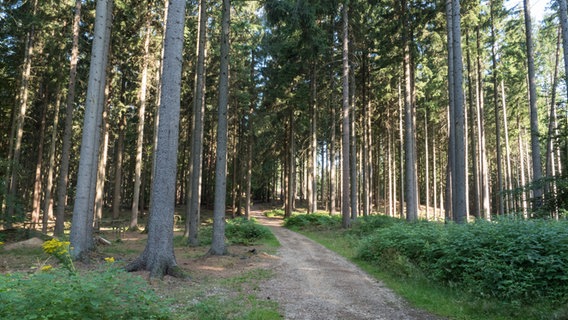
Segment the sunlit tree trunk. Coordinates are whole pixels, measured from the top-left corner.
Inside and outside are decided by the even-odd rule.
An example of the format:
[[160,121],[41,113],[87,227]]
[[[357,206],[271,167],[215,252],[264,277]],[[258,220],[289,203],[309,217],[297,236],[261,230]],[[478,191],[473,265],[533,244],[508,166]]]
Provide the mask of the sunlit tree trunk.
[[39,222],[40,217],[42,186],[42,179],[43,153],[43,148],[45,137],[45,130],[47,117],[48,101],[48,93],[44,91],[44,97],[43,95],[44,103],[40,124],[40,129],[38,143],[38,154],[36,164],[34,184],[33,194],[32,213],[32,225],[34,229]]
[[[97,177],[95,199],[95,221],[94,226],[97,231],[100,227],[100,223],[103,217],[104,201],[104,191],[106,180],[106,170],[108,158],[109,137],[110,133],[108,119],[109,109],[109,105],[106,104],[103,111],[101,128],[102,132],[99,153],[100,154],[97,172]],[[107,84],[107,91],[108,89],[109,84]]]
[[229,90],[229,50],[230,46],[229,37],[230,11],[230,0],[223,0],[222,17],[220,63],[219,97],[218,110],[217,142],[215,180],[215,188],[213,235],[211,247],[209,252],[214,255],[224,255],[226,252],[225,235],[225,209],[227,158],[227,122]]
[[[5,227],[10,229],[15,212],[15,200],[17,194],[20,158],[24,124],[25,119],[29,102],[29,89],[31,77],[31,68],[34,51],[35,33],[35,26],[33,23],[27,34],[25,44],[24,55],[24,59],[17,102],[19,104],[16,108],[15,129],[15,135],[12,149],[12,142],[10,142],[10,152],[12,152],[10,171],[10,177],[8,187],[7,209],[4,221]],[[31,5],[32,9],[31,15],[35,17],[37,8],[37,0],[34,0]]]
[[120,116],[118,127],[118,136],[116,144],[116,157],[114,165],[115,169],[113,196],[112,207],[112,218],[116,220],[119,218],[121,205],[122,180],[124,145],[124,138],[126,126],[126,118],[123,110]]
[[57,196],[57,204],[55,216],[56,221],[54,234],[59,236],[63,235],[68,181],[70,153],[72,136],[73,116],[77,69],[79,49],[78,45],[79,43],[80,21],[82,1],[76,0],[75,5],[75,9],[73,22],[72,43],[72,47],[70,61],[69,79],[66,102],[66,108],[65,123],[61,155]]
[[513,189],[512,184],[512,176],[510,148],[509,139],[508,121],[507,110],[506,97],[504,85],[504,81],[501,79],[501,92],[502,102],[504,131],[505,145],[506,167],[507,177],[506,175],[507,195],[507,202],[506,200],[507,208],[507,213],[510,213],[514,208],[513,203],[512,196],[510,192]]
[[137,138],[136,143],[135,165],[134,178],[134,187],[129,228],[132,230],[138,230],[138,219],[140,204],[140,197],[141,179],[143,164],[144,132],[147,95],[148,79],[150,52],[150,42],[152,30],[151,23],[152,19],[149,10],[146,14],[145,34],[144,43],[144,53],[142,67],[140,89],[138,98],[140,105],[138,111]]
[[532,182],[536,184],[533,189],[533,196],[534,200],[533,205],[533,209],[539,208],[542,204],[543,189],[540,185],[540,181],[542,177],[542,172],[541,155],[539,139],[537,101],[537,96],[535,78],[534,53],[534,49],[532,37],[532,28],[530,12],[530,4],[529,0],[524,0],[525,34],[526,32],[526,45],[528,64],[529,96],[530,118],[531,145],[532,165],[532,171],[533,173]]
[[57,130],[59,122],[59,115],[61,100],[61,91],[58,85],[57,91],[58,93],[56,102],[55,102],[53,123],[51,133],[51,138],[49,154],[48,167],[44,200],[43,211],[44,211],[42,223],[42,233],[47,233],[47,225],[49,220],[53,218],[52,194],[53,190],[53,180],[55,164],[55,157],[57,141]]
[[491,220],[489,185],[489,177],[487,156],[486,149],[485,129],[484,124],[484,101],[483,78],[483,71],[481,59],[481,43],[479,26],[476,29],[476,47],[477,57],[476,70],[477,74],[476,89],[476,104],[477,102],[476,114],[478,126],[477,134],[479,143],[480,173],[480,195],[481,197],[480,216],[488,220]]
[[106,0],[97,0],[95,30],[92,50],[84,120],[79,167],[77,179],[76,195],[73,213],[73,219],[70,237],[71,245],[71,256],[75,259],[83,258],[87,251],[93,248],[92,233],[92,228],[94,201],[94,193],[96,186],[96,176],[98,160],[98,150],[100,133],[99,129],[102,118],[102,109],[104,102],[104,88],[106,81],[106,64],[108,60],[108,40],[110,36],[110,29],[112,10],[112,1]]
[[154,176],[152,182],[152,191],[148,229],[148,240],[143,253],[126,267],[126,271],[146,270],[150,271],[150,277],[163,277],[164,275],[181,276],[175,257],[173,247],[173,233],[175,198],[175,189],[177,166],[177,159],[181,86],[181,71],[185,13],[185,0],[170,0],[168,8],[165,41],[164,45],[163,74],[159,113],[160,122],[157,133],[157,146],[154,165]]
[[495,29],[494,9],[493,6],[494,4],[492,0],[491,5],[491,33],[492,41],[491,49],[492,61],[492,71],[493,75],[492,79],[493,85],[493,92],[495,115],[495,126],[496,148],[497,181],[497,196],[498,214],[503,216],[504,212],[503,185],[502,162],[501,138],[500,119],[499,114],[498,91],[497,68],[496,36]]
[[342,101],[342,139],[341,137],[342,155],[342,193],[341,200],[342,224],[343,228],[348,228],[351,224],[350,186],[350,158],[349,154],[350,142],[350,124],[349,119],[350,115],[349,94],[349,51],[348,22],[348,0],[343,3],[342,15],[343,23],[342,31],[343,33],[342,59],[343,63],[342,74],[342,80],[343,84],[342,88],[343,92]]

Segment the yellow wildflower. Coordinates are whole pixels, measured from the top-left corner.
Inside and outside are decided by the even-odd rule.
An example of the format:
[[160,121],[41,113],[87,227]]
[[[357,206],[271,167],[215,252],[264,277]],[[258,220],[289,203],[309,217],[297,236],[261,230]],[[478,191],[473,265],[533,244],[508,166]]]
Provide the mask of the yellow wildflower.
[[104,260],[108,263],[114,263],[115,261],[114,257],[106,257]]
[[50,265],[44,265],[43,267],[42,265],[41,271],[46,272],[50,271],[53,267]]
[[0,246],[3,246],[4,244],[4,242],[0,241]]

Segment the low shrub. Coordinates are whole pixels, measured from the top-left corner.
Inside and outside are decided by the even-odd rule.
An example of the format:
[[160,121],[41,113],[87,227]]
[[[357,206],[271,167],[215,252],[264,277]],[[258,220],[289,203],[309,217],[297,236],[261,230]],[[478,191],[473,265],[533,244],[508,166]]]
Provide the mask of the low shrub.
[[358,252],[359,258],[410,276],[419,273],[432,280],[460,288],[480,297],[492,297],[514,303],[534,302],[543,299],[560,302],[565,301],[568,296],[568,275],[565,271],[568,264],[568,221],[525,221],[504,219],[494,222],[480,221],[472,224],[458,225],[452,224],[444,225],[432,223],[397,224],[378,230],[362,240]]
[[357,236],[362,237],[370,234],[374,232],[378,229],[386,228],[398,223],[404,222],[400,219],[391,217],[384,215],[370,215],[368,216],[364,216],[357,219],[352,223],[352,227],[349,231],[349,233]]
[[341,227],[341,215],[336,215],[332,216],[323,214],[296,214],[291,217],[286,219],[285,218],[284,226],[288,228],[301,228],[326,229],[333,229]]
[[111,267],[103,271],[92,271],[82,275],[71,275],[66,271],[58,269],[43,268],[44,271],[33,274],[20,274],[0,275],[0,300],[3,304],[0,308],[0,318],[8,320],[15,319],[51,319],[55,320],[80,319],[171,319],[170,311],[160,304],[160,300],[142,279]]
[[255,219],[248,220],[244,218],[235,218],[237,219],[228,220],[226,225],[225,234],[230,243],[234,244],[251,245],[256,243],[261,240],[270,238],[274,237],[271,231],[267,227],[260,225],[256,223]]

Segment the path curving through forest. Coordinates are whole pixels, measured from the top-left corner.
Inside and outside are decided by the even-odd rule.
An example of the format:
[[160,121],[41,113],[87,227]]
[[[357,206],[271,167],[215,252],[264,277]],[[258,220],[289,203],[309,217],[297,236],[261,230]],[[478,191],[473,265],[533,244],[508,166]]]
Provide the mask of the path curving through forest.
[[261,298],[275,300],[281,307],[286,319],[317,320],[324,320],[343,319],[347,320],[368,319],[441,319],[441,318],[413,308],[389,289],[343,257],[302,235],[281,227],[281,219],[272,219],[264,217],[261,211],[254,211],[255,218],[263,225],[269,226],[281,245],[277,254],[280,259],[275,266],[275,276],[261,286]]

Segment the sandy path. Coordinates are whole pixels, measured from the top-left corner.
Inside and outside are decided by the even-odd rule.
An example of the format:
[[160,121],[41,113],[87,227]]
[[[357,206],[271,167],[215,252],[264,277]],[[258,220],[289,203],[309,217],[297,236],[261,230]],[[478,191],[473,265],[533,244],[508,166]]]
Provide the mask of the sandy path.
[[347,260],[322,246],[303,236],[280,226],[280,220],[263,218],[258,211],[256,217],[260,223],[270,226],[273,232],[282,245],[277,254],[281,258],[275,267],[276,276],[262,285],[261,290],[261,297],[274,300],[282,307],[286,319],[317,320],[350,319],[441,319],[425,312],[411,308],[400,298],[382,284],[378,282]]

